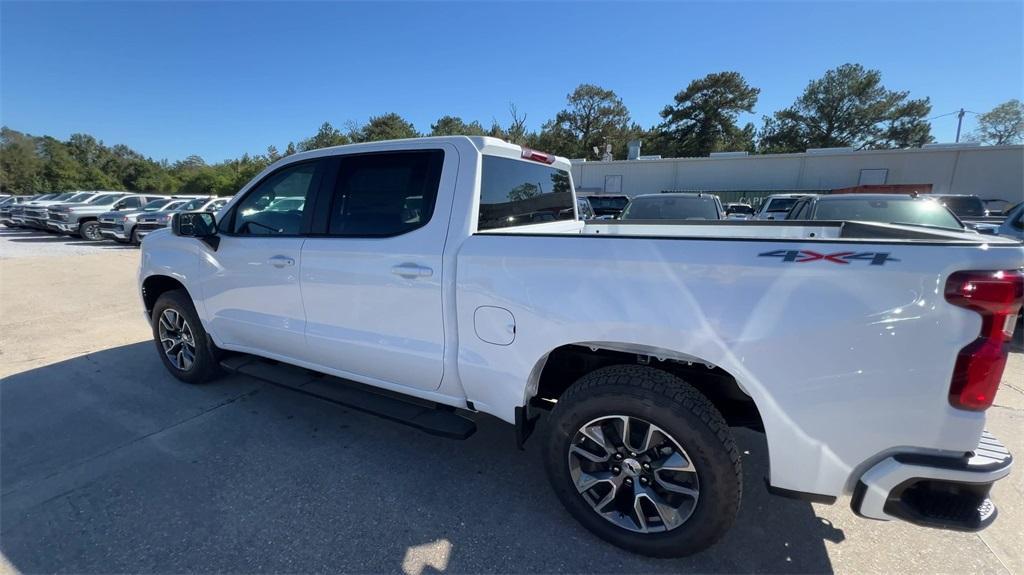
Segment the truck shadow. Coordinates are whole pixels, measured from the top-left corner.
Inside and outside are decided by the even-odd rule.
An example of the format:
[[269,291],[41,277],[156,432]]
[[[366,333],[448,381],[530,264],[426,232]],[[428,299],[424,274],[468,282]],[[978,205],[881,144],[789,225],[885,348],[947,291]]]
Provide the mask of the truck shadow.
[[122,572],[313,572],[514,572],[639,573],[668,572],[831,572],[825,542],[842,543],[844,533],[816,516],[811,504],[769,496],[762,481],[767,472],[766,443],[758,433],[736,430],[744,462],[744,502],[735,526],[718,545],[694,557],[659,561],[627,553],[600,541],[572,520],[551,493],[541,463],[539,434],[528,442],[526,451],[515,450],[511,426],[482,417],[477,434],[465,441],[446,440],[238,375],[202,387],[183,384],[166,374],[150,342],[139,342],[7,376],[0,384],[0,550],[19,571]]
[[50,244],[61,243],[67,245],[91,245],[99,249],[137,249],[136,246],[115,242],[111,240],[101,240],[97,241],[59,234],[46,232],[39,230],[8,228],[0,228],[0,237],[15,243],[38,244]]

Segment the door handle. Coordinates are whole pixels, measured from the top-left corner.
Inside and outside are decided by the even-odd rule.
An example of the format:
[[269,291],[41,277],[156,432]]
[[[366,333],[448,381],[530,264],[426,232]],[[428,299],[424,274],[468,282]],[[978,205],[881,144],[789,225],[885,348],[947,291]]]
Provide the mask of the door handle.
[[414,279],[420,277],[430,277],[434,274],[431,268],[412,263],[403,263],[403,264],[392,266],[392,273],[407,279]]
[[278,268],[283,268],[287,266],[294,266],[295,260],[292,258],[285,256],[277,255],[279,256],[274,256],[268,259],[269,263]]

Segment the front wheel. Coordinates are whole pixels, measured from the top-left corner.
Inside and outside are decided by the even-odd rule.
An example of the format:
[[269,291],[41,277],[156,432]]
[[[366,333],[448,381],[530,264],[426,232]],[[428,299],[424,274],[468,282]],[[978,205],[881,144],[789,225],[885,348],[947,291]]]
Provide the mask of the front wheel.
[[659,557],[679,557],[698,552],[712,545],[729,529],[737,516],[742,494],[741,466],[738,451],[724,419],[710,401],[687,383],[669,373],[645,366],[627,365],[602,368],[583,377],[562,395],[551,415],[551,428],[545,451],[545,465],[556,494],[570,513],[584,526],[606,541],[632,552]]
[[188,293],[184,290],[175,290],[164,293],[158,298],[152,313],[152,326],[155,343],[160,357],[165,366],[172,375],[182,381],[193,384],[206,383],[221,374],[216,355],[217,350],[202,326]]
[[99,223],[95,221],[89,221],[82,223],[79,227],[79,235],[84,239],[94,241],[98,241],[103,239],[100,229]]

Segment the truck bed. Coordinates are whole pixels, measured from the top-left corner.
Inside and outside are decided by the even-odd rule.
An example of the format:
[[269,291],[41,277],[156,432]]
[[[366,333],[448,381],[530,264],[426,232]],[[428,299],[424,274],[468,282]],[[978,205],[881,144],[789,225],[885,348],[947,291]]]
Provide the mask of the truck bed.
[[938,243],[958,245],[1021,245],[1016,240],[992,235],[981,235],[973,231],[965,231],[919,226],[847,221],[815,221],[811,222],[756,220],[752,221],[736,220],[707,221],[689,220],[634,220],[629,221],[558,222],[478,232],[484,234],[599,235],[619,237],[742,240],[793,240],[857,242],[866,241],[894,241],[916,243]]

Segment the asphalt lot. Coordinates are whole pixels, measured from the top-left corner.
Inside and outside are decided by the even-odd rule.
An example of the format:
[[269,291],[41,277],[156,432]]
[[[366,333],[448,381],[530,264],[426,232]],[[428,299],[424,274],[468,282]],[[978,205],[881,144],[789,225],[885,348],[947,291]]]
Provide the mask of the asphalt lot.
[[[955,533],[859,519],[849,510],[847,497],[831,507],[768,496],[762,481],[768,470],[764,441],[757,433],[737,431],[745,473],[744,505],[737,524],[722,542],[700,555],[678,560],[653,560],[625,553],[594,538],[566,514],[546,484],[535,438],[524,453],[515,449],[511,428],[493,419],[481,420],[478,433],[466,441],[445,440],[241,376],[233,376],[205,386],[187,386],[167,375],[158,358],[135,291],[138,250],[0,228],[0,572],[403,572],[409,574],[483,572],[651,573],[656,572],[1024,572],[1024,472],[1018,470],[993,489],[1001,513],[994,526],[980,534]],[[989,428],[1016,453],[1024,453],[1024,352],[1013,353],[995,407],[989,411]]]

